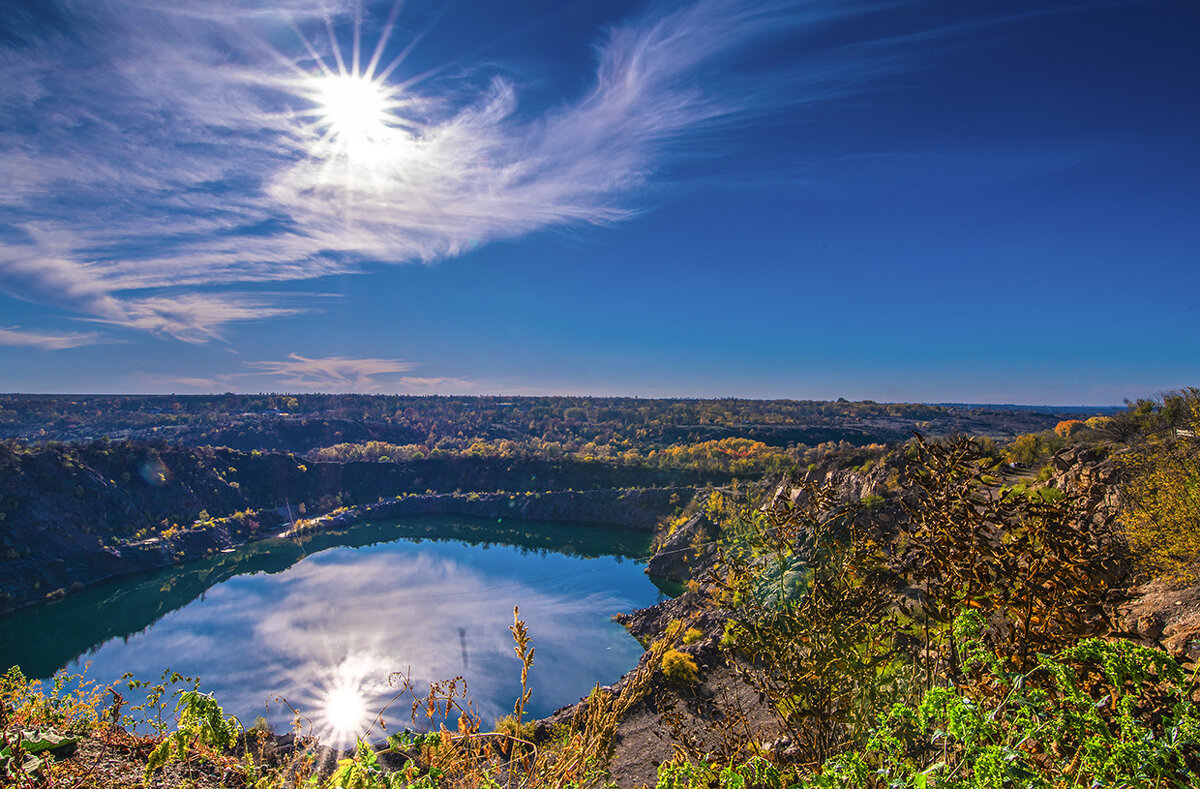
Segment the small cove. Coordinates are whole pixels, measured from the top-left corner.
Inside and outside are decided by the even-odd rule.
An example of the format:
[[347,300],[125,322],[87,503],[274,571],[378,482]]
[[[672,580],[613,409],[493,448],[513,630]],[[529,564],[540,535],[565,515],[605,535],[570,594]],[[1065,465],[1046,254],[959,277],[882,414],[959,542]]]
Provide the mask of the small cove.
[[[156,679],[164,668],[201,678],[201,686],[248,725],[260,714],[284,730],[291,720],[291,710],[274,699],[283,698],[311,719],[314,731],[330,744],[346,744],[397,691],[387,683],[391,672],[405,672],[422,693],[431,681],[462,676],[485,724],[510,711],[520,687],[520,669],[509,630],[513,606],[519,606],[536,649],[529,716],[540,717],[586,694],[595,683],[611,683],[637,662],[642,647],[609,617],[654,603],[663,596],[642,571],[650,534],[619,529],[507,520],[494,522],[456,517],[425,517],[360,524],[344,531],[315,533],[298,540],[267,540],[202,560],[98,585],[58,602],[23,610],[1,620],[0,666],[19,664],[29,677],[45,677],[62,668],[75,673],[90,663],[86,676],[106,685],[128,670],[140,679]],[[390,731],[411,725],[407,702],[394,705],[385,717]]]

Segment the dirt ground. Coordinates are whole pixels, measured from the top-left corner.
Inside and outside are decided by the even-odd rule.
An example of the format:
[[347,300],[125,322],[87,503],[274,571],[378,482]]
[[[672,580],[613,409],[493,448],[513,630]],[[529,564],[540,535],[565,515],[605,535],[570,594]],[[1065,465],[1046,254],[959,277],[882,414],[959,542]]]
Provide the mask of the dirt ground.
[[[655,785],[658,766],[674,755],[672,726],[663,719],[677,714],[675,726],[685,735],[695,739],[703,750],[719,750],[725,738],[756,739],[769,744],[782,736],[769,709],[763,704],[754,690],[741,681],[729,667],[722,664],[713,666],[705,671],[702,682],[698,686],[660,695],[652,694],[633,707],[618,726],[611,772],[618,786],[629,789]],[[737,711],[733,716],[725,715],[726,710]]]

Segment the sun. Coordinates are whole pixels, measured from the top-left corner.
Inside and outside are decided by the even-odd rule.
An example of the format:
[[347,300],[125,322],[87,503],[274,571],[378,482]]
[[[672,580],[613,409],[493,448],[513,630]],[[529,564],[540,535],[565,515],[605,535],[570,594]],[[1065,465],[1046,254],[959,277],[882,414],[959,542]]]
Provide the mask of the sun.
[[293,111],[298,117],[306,119],[301,129],[309,155],[331,166],[350,164],[355,171],[364,166],[371,171],[391,170],[411,158],[418,145],[423,130],[420,121],[422,102],[410,89],[429,75],[421,74],[398,83],[391,76],[401,66],[412,47],[411,43],[385,65],[382,59],[403,0],[396,0],[373,50],[368,57],[362,46],[360,25],[356,22],[349,52],[345,53],[331,22],[327,19],[328,47],[318,47],[297,27],[293,27],[308,55],[296,61],[279,54],[296,74],[288,86],[288,91],[310,102],[310,106]]
[[313,81],[314,99],[318,105],[318,128],[324,127],[330,140],[339,146],[347,148],[356,146],[384,143],[393,132],[393,101],[387,86],[361,75],[345,74],[319,76]]
[[400,119],[393,113],[399,105],[392,88],[382,82],[360,74],[347,73],[321,74],[312,78],[309,87],[310,98],[316,103],[314,128],[323,135],[322,142],[337,154],[343,154],[356,161],[371,161],[384,157],[399,139]]

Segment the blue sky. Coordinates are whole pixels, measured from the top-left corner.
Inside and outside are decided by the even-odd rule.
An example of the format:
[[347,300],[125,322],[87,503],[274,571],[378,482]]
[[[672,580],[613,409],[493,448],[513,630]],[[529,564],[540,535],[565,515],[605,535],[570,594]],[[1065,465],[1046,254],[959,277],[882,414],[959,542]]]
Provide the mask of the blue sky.
[[1200,381],[1200,147],[1200,5],[1189,2],[913,2],[530,0],[278,0],[8,0],[0,31],[0,390],[38,392],[351,391],[433,393],[551,393],[1106,404]]

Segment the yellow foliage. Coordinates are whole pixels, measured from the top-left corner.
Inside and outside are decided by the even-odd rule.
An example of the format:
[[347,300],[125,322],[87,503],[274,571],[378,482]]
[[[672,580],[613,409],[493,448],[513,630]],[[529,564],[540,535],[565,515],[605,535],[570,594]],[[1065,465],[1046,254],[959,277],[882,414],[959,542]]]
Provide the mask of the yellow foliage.
[[719,518],[726,508],[727,504],[726,498],[718,491],[713,490],[710,494],[705,505],[705,513],[709,518],[714,519]]
[[1188,415],[1178,437],[1169,433],[1150,440],[1133,451],[1116,457],[1129,475],[1126,491],[1127,501],[1124,517],[1126,535],[1132,549],[1146,572],[1176,575],[1194,575],[1196,567],[1189,568],[1200,558],[1200,444],[1194,436],[1200,429],[1200,399],[1192,398],[1186,404]]
[[736,437],[729,437],[686,445],[672,445],[655,454],[656,459],[662,466],[726,470],[735,473],[746,473],[778,470],[788,467],[792,462],[786,451],[755,440]]
[[[1016,437],[1004,448],[1004,456],[1008,461],[1033,466],[1043,463],[1050,458],[1053,454],[1066,445],[1065,436],[1056,428],[1054,432],[1049,430],[1036,433],[1023,434]],[[1060,427],[1067,423],[1060,423]]]
[[664,676],[672,682],[679,684],[696,684],[698,677],[698,666],[693,658],[686,654],[675,649],[668,649],[662,656],[661,665]]
[[675,516],[668,521],[665,532],[668,536],[673,534],[678,528],[686,523],[691,518],[687,514],[683,513]]

